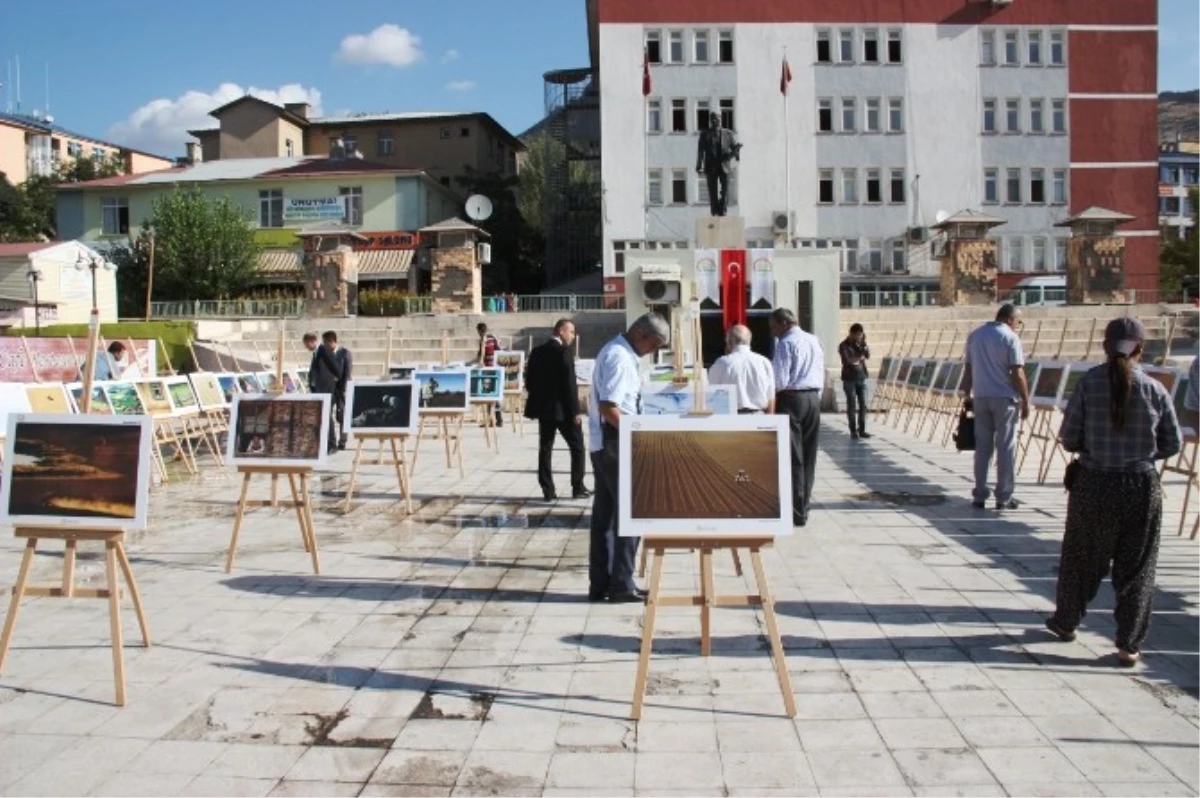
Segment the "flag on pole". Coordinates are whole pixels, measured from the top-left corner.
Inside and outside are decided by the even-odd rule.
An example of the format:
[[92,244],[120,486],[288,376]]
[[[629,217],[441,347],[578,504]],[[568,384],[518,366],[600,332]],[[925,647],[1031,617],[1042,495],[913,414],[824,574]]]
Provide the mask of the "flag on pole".
[[736,324],[746,325],[747,321],[746,306],[746,297],[747,277],[746,272],[747,250],[724,249],[720,250],[723,324],[725,330]]
[[792,74],[789,65],[785,56],[782,62],[782,67],[780,85],[780,90],[782,95],[786,96],[788,92],[788,86],[792,80]]
[[648,97],[651,93],[652,89],[652,84],[647,51],[644,48],[643,57],[642,84],[642,93],[644,97]]

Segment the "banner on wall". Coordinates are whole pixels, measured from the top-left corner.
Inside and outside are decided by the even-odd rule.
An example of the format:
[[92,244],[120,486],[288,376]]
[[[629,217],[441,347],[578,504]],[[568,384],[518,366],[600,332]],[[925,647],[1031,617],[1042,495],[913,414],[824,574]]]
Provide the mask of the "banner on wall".
[[765,300],[774,308],[775,302],[775,287],[773,271],[773,249],[750,249],[749,253],[750,271],[750,305],[753,306],[761,300]]
[[[85,356],[86,339],[0,337],[0,382],[70,382],[78,380]],[[157,374],[156,357],[156,342],[152,340],[136,340],[132,342],[137,358],[127,356],[126,370],[122,375],[132,379]],[[122,339],[128,348],[129,341]]]
[[707,299],[718,305],[721,304],[720,288],[721,284],[721,277],[719,269],[719,251],[714,249],[696,249],[695,254],[695,265],[694,272],[695,278],[696,296],[702,302]]
[[285,222],[296,221],[341,220],[345,214],[345,196],[318,198],[285,198],[283,208],[283,218]]

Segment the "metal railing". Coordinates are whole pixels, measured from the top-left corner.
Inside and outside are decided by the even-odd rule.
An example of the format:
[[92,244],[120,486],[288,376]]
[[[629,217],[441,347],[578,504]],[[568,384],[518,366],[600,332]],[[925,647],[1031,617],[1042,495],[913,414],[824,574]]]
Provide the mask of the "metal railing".
[[841,289],[840,294],[840,308],[847,308],[921,307],[938,306],[940,302],[940,290],[936,288],[898,289],[865,287],[861,289]]
[[151,302],[151,318],[248,318],[289,317],[302,316],[305,311],[305,300],[301,298],[287,299],[192,300],[157,302]]
[[526,312],[568,313],[587,311],[622,310],[626,307],[624,294],[537,294],[533,295],[504,295],[485,297],[483,301],[484,312],[493,313]]

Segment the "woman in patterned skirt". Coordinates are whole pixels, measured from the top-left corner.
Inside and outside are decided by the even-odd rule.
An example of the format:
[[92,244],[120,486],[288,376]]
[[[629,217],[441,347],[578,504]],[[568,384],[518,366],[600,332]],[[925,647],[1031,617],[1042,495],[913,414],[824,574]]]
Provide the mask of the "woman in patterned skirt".
[[1181,447],[1181,435],[1171,399],[1162,384],[1146,375],[1138,365],[1145,339],[1145,328],[1136,318],[1121,317],[1106,325],[1104,347],[1108,362],[1089,370],[1070,399],[1058,437],[1064,449],[1079,454],[1078,472],[1069,495],[1065,534],[1062,545],[1055,612],[1046,622],[1046,627],[1061,640],[1073,641],[1077,627],[1110,568],[1115,596],[1116,641],[1119,664],[1130,667],[1137,662],[1149,625],[1161,526],[1162,492],[1154,462],[1177,454]]

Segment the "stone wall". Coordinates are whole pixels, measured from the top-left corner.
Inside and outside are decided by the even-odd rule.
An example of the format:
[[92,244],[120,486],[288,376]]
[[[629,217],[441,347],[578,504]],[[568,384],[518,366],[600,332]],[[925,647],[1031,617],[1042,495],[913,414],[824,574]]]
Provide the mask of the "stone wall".
[[1086,304],[1119,303],[1125,301],[1125,239],[1117,236],[1103,237],[1080,236],[1071,238],[1068,243],[1067,268],[1067,301],[1071,304]]
[[946,306],[967,306],[990,305],[996,301],[996,285],[997,265],[995,241],[984,239],[951,239],[947,245],[947,253],[941,264],[941,305]]
[[482,291],[480,270],[476,260],[476,253],[474,245],[466,247],[440,248],[431,250],[433,310],[435,314],[482,313]]
[[306,293],[308,314],[315,317],[352,315],[357,313],[357,267],[358,255],[349,248],[343,246],[334,251],[305,253],[302,264]]

